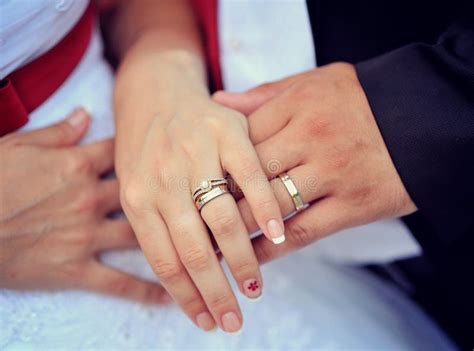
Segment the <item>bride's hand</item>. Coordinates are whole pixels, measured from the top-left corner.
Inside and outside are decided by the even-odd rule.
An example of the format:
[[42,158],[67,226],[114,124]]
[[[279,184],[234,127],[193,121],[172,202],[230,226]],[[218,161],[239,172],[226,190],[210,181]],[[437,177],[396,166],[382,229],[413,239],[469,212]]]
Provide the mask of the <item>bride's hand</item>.
[[127,274],[102,265],[96,258],[99,251],[137,246],[133,233],[126,220],[113,220],[105,218],[108,213],[120,209],[117,180],[101,180],[99,176],[113,167],[113,141],[109,140],[85,146],[75,145],[87,130],[89,119],[84,110],[76,110],[64,121],[50,127],[34,131],[12,133],[0,139],[0,287],[15,289],[84,289],[146,302],[155,303],[162,301],[167,295],[159,285],[143,281]]
[[203,180],[222,177],[229,173],[245,194],[252,212],[259,226],[269,238],[282,240],[284,231],[282,218],[278,204],[248,136],[247,121],[243,115],[212,102],[206,89],[203,69],[194,57],[181,51],[145,55],[137,50],[130,52],[118,74],[115,98],[117,125],[117,172],[121,185],[122,205],[150,264],[162,283],[192,321],[205,330],[213,329],[215,322],[225,331],[234,332],[241,328],[242,318],[237,301],[215,253],[206,226],[210,229],[242,293],[251,298],[258,297],[261,292],[262,280],[257,261],[246,230],[233,197],[227,193],[218,197],[204,206],[201,213],[196,209],[191,192]]

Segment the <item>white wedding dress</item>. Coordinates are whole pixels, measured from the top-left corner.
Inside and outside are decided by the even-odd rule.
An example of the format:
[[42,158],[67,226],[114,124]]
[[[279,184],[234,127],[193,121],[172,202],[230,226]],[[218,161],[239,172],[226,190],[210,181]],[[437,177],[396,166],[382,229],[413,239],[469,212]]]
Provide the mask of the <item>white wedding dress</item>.
[[[431,320],[398,289],[359,268],[341,263],[389,259],[397,253],[392,249],[383,254],[384,243],[396,234],[389,222],[381,222],[378,227],[362,227],[324,240],[296,253],[262,267],[265,284],[264,297],[256,303],[239,297],[245,321],[242,334],[236,336],[218,332],[206,334],[195,327],[176,306],[153,307],[81,291],[39,292],[0,290],[0,350],[104,349],[111,350],[154,349],[220,349],[225,350],[258,349],[286,350],[295,349],[372,349],[417,350],[422,349],[451,350],[454,346]],[[0,78],[52,47],[80,16],[87,5],[87,0],[0,0]],[[91,128],[85,139],[85,143],[112,136],[114,132],[111,105],[113,78],[112,72],[103,58],[101,41],[97,29],[89,48],[80,64],[61,88],[31,115],[30,121],[23,129],[28,130],[46,126],[60,119],[77,106],[86,106],[93,118]],[[104,253],[103,258],[108,264],[150,279],[155,279],[139,250]],[[378,240],[362,240],[365,232],[378,232]],[[363,250],[372,241],[371,250]]]

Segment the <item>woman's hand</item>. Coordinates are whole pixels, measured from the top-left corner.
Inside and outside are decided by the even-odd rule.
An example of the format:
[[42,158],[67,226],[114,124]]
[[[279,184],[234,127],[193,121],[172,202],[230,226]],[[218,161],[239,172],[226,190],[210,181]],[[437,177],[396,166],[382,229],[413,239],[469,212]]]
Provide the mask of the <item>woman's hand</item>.
[[[345,63],[336,63],[273,83],[268,83],[242,94],[219,92],[214,95],[215,101],[248,114],[250,134],[262,164],[273,165],[266,170],[284,215],[288,215],[295,210],[295,206],[281,180],[275,177],[284,171],[289,174],[306,203],[312,203],[310,207],[289,220],[286,224],[287,241],[281,246],[273,246],[260,239],[255,240],[254,247],[261,262],[268,261],[290,251],[307,245],[317,239],[339,230],[385,218],[403,216],[415,211],[416,207],[406,190],[393,164],[363,90],[358,80],[353,66]],[[246,198],[239,199],[239,208],[250,232],[258,228]]]
[[115,179],[102,180],[100,176],[113,168],[113,140],[108,140],[85,146],[75,146],[88,128],[89,119],[83,109],[74,111],[66,120],[50,127],[30,132],[15,132],[0,139],[0,287],[18,289],[83,289],[151,303],[166,301],[166,292],[158,285],[143,281],[103,265],[96,257],[100,251],[137,246],[134,235],[128,223],[123,219],[113,220],[105,217],[109,213],[120,209],[118,183]]
[[278,204],[248,136],[247,121],[243,115],[214,103],[207,92],[204,70],[199,58],[181,50],[157,52],[147,51],[147,45],[139,42],[128,54],[119,71],[115,95],[115,108],[117,124],[117,172],[121,186],[122,205],[150,264],[164,286],[191,319],[204,330],[211,330],[217,324],[228,333],[238,331],[242,324],[242,317],[235,297],[216,256],[206,226],[210,229],[242,293],[251,298],[257,297],[261,294],[262,279],[251,243],[235,202],[231,195],[225,194],[211,201],[199,213],[192,198],[192,191],[201,181],[230,174],[245,195],[256,222],[268,238],[279,241],[284,238],[283,222]]

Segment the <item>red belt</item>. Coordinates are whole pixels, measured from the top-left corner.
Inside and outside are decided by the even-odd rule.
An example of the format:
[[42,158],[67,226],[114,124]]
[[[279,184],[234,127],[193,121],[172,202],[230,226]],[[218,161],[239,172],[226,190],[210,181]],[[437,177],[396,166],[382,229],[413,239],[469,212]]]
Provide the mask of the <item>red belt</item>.
[[92,6],[89,6],[79,21],[67,35],[53,48],[35,60],[13,72],[7,77],[0,81],[0,137],[21,127],[28,122],[28,114],[38,107],[60,87],[79,63],[89,44],[92,34],[94,19],[94,12]]
[[220,61],[220,56],[218,36],[218,22],[217,18],[218,0],[192,0],[192,2],[195,12],[203,31],[203,37],[206,53],[206,57],[211,80],[213,90],[222,89],[223,86],[221,76]]

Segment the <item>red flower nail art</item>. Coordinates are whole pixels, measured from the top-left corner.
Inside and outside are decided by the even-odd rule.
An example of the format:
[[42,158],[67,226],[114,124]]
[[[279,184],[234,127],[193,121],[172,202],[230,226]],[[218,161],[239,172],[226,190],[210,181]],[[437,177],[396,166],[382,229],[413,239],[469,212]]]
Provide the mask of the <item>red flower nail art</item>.
[[259,285],[257,281],[255,280],[250,283],[249,282],[248,289],[252,291],[256,291],[259,287]]

